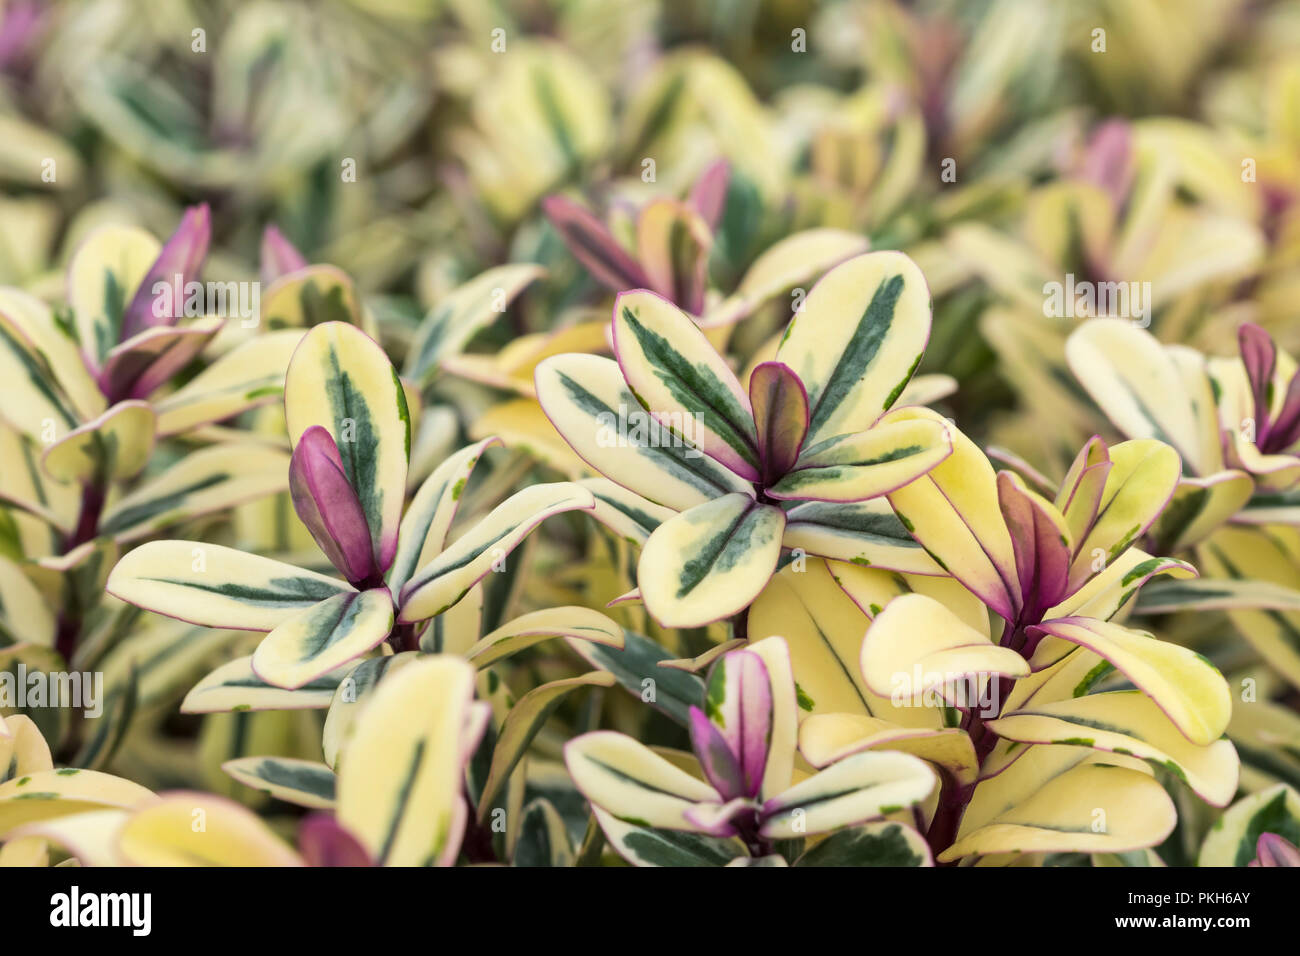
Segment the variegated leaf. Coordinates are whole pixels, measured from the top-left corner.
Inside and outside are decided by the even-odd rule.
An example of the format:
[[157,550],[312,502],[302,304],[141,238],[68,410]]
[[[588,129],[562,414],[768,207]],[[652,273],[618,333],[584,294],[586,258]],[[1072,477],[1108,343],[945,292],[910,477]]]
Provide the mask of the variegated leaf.
[[269,631],[301,611],[334,596],[357,593],[345,582],[274,560],[198,541],[158,541],[145,544],[129,552],[112,570],[105,590],[124,601],[191,623],[242,630]]
[[419,621],[438,615],[461,599],[469,589],[509,555],[535,527],[548,517],[568,511],[594,508],[594,499],[589,491],[573,483],[561,482],[532,486],[514,494],[479,521],[452,545],[428,563],[418,569],[401,590],[399,619],[403,624]]
[[281,450],[262,443],[226,444],[196,451],[118,500],[104,512],[99,531],[123,541],[133,541],[171,525],[222,510],[284,490],[290,458]]
[[386,678],[368,702],[342,755],[338,779],[337,814],[339,822],[353,832],[381,866],[450,865],[457,855],[468,813],[463,794],[463,767],[477,741],[466,741],[463,734],[473,701],[474,668],[457,658],[440,655],[416,660]]
[[397,548],[399,526],[405,502],[405,486],[410,444],[410,421],[405,394],[396,373],[380,346],[354,326],[332,322],[313,328],[301,341],[290,363],[285,382],[285,408],[290,438],[295,444],[307,429],[318,424],[328,431],[339,449],[345,473],[360,499],[369,527],[375,558],[380,568],[386,570],[392,562]]
[[1226,728],[1232,710],[1231,693],[1221,674],[1206,658],[1184,647],[1160,640],[1148,633],[1136,631],[1119,625],[1087,618],[1065,618],[1046,622],[1038,628],[1032,629],[1089,649],[1109,661],[1150,697],[1189,740],[1204,746],[1218,739]]
[[614,675],[601,671],[594,671],[577,677],[548,682],[537,687],[522,696],[512,708],[501,726],[492,754],[490,771],[478,800],[478,815],[481,820],[490,812],[498,795],[534,738],[557,708],[570,694],[585,687],[609,687],[615,684]]
[[188,692],[180,706],[181,713],[209,713],[239,711],[325,709],[329,706],[345,674],[342,670],[324,675],[291,691],[266,683],[253,672],[251,655],[238,658],[220,666],[205,677]]
[[283,394],[285,375],[290,359],[304,335],[300,329],[288,329],[259,335],[220,357],[179,389],[153,402],[157,418],[158,435],[178,434],[214,422],[222,421],[249,409],[279,400]]
[[[133,814],[118,834],[118,850],[124,860],[136,866],[183,866],[276,867],[302,865],[298,855],[252,812],[230,800],[210,794],[173,792]],[[193,826],[197,818],[203,821],[203,827]]]
[[336,595],[289,617],[269,632],[259,645],[251,660],[256,675],[268,683],[291,690],[296,689],[362,655],[385,640],[392,629],[395,614],[391,595],[385,587],[358,592],[349,592]]
[[539,642],[556,637],[574,638],[619,649],[624,648],[624,632],[613,620],[597,611],[578,606],[568,606],[545,609],[524,614],[496,629],[472,645],[463,656],[480,670]]
[[776,568],[785,521],[784,513],[774,506],[758,504],[751,496],[735,493],[692,508],[659,526],[645,544],[638,567],[638,583],[648,611],[664,627],[694,627],[732,615],[754,601]]
[[749,398],[735,376],[694,321],[671,302],[649,292],[639,291],[620,294],[615,304],[613,339],[619,366],[633,395],[671,433],[677,434],[743,478],[757,481],[759,464],[753,412]]
[[896,752],[865,752],[850,756],[800,782],[763,805],[760,832],[770,839],[789,839],[833,831],[862,823],[917,804],[933,790],[936,784],[935,774],[924,761],[908,754]]
[[143,468],[153,451],[156,417],[149,405],[136,399],[115,404],[98,418],[76,428],[48,447],[42,459],[42,467],[55,481],[83,484],[121,480],[133,476]]
[[814,444],[832,437],[865,430],[890,409],[907,384],[924,351],[930,329],[930,296],[923,277],[912,260],[898,252],[879,252],[855,257],[829,271],[808,295],[802,310],[793,317],[776,357],[794,370],[808,391],[811,418],[807,442]]
[[667,430],[649,417],[627,385],[617,363],[598,356],[571,354],[549,358],[538,366],[536,374],[537,395],[542,407],[557,431],[582,459],[609,479],[662,506],[681,510],[731,492],[749,492],[750,483],[703,453],[699,448]]
[[1203,747],[1189,741],[1145,694],[1139,691],[1115,691],[1041,703],[1037,701],[989,722],[989,727],[1003,738],[1030,744],[1069,744],[1135,756],[1174,773],[1212,806],[1225,806],[1237,789],[1238,759],[1232,744],[1223,738]]
[[333,771],[324,764],[302,759],[266,756],[236,758],[222,763],[222,769],[233,778],[246,786],[265,792],[275,798],[300,806],[311,808],[328,808],[334,806],[336,781]]
[[488,448],[501,444],[500,438],[490,437],[457,451],[436,468],[422,484],[401,520],[397,552],[387,577],[389,588],[398,594],[418,567],[428,563],[442,551],[464,489],[477,463]]

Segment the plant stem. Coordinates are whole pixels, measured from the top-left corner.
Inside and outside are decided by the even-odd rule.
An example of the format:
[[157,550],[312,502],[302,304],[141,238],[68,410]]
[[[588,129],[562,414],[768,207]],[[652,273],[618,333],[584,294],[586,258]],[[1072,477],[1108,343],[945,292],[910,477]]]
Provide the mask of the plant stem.
[[732,633],[733,639],[737,639],[748,642],[748,617],[750,608],[747,606],[731,618]]
[[[927,833],[927,841],[935,857],[954,843],[963,814],[975,790],[975,783],[960,785],[948,772],[941,772],[942,787],[938,806]],[[976,707],[971,707],[962,718],[961,728],[966,731],[974,747],[976,768],[980,768],[999,740],[997,734],[988,729],[986,720],[999,716],[1015,679],[1000,676],[992,679],[992,695],[990,700],[996,704],[996,713],[986,716]],[[998,644],[1019,649],[1024,643],[1024,631],[1008,621]]]
[[415,623],[397,624],[388,639],[396,653],[419,650],[419,637],[417,633]]
[[751,816],[733,821],[738,832],[738,836],[745,844],[751,856],[756,859],[771,855],[773,851],[771,842],[761,835],[759,831],[760,820],[756,810]]
[[[77,524],[72,533],[64,542],[63,555],[69,553],[97,536],[99,523],[105,502],[105,491],[100,485],[90,483],[83,485],[80,509]],[[79,605],[79,596],[69,592],[68,605],[59,613],[55,644],[56,651],[70,664],[82,626],[83,609]]]
[[102,487],[92,484],[83,485],[80,510],[77,525],[72,534],[65,542],[63,553],[66,554],[97,536],[99,522],[105,502],[105,492]]
[[493,841],[493,834],[489,826],[485,826],[479,821],[474,802],[466,787],[465,798],[469,807],[469,812],[461,850],[470,863],[500,863]]

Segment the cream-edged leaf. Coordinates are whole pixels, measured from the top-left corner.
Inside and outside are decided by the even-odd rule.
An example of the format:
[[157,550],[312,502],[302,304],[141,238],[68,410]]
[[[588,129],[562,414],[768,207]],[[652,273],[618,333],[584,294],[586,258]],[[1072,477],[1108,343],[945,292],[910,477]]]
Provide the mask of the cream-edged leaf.
[[731,492],[750,492],[750,483],[710,457],[683,437],[685,425],[675,435],[647,413],[629,388],[617,362],[595,355],[568,354],[549,358],[538,365],[535,376],[538,399],[550,422],[578,456],[607,478],[662,506],[682,510]]
[[1227,683],[1215,667],[1204,657],[1186,648],[1119,625],[1087,618],[1064,618],[1046,622],[1040,626],[1042,632],[1088,649],[1109,661],[1155,701],[1184,736],[1193,742],[1205,746],[1218,739],[1226,729],[1232,708],[1231,696]]
[[336,781],[334,772],[323,763],[295,758],[264,756],[252,756],[229,760],[222,764],[222,769],[238,782],[289,803],[313,809],[329,808],[334,805]]
[[611,731],[596,731],[574,738],[565,747],[565,763],[577,787],[592,804],[620,821],[643,827],[689,830],[698,829],[685,815],[696,804],[722,802],[712,787],[682,770],[634,739]]
[[569,637],[620,649],[624,647],[624,632],[618,624],[601,612],[578,606],[566,606],[533,611],[515,618],[473,644],[463,655],[477,668],[482,669],[537,643],[556,637]]
[[206,626],[244,630],[269,631],[298,612],[328,598],[355,591],[345,582],[271,559],[204,542],[172,540],[147,543],[125,554],[110,574],[105,590],[122,600],[168,616]]
[[434,617],[453,605],[524,540],[535,527],[548,517],[569,511],[594,508],[594,499],[590,492],[575,483],[560,482],[530,486],[516,493],[501,503],[431,561],[419,568],[403,587],[400,596],[400,622],[409,623]]
[[185,432],[213,422],[222,421],[249,409],[279,400],[283,396],[285,375],[290,359],[305,333],[297,328],[261,334],[226,353],[177,390],[153,402],[157,418],[157,433],[164,436]]
[[923,761],[906,753],[883,751],[854,754],[807,778],[764,804],[761,834],[772,839],[789,839],[827,832],[862,823],[917,804],[933,790],[937,782],[933,770]]
[[193,452],[154,478],[150,479],[116,501],[103,514],[99,531],[123,541],[131,541],[150,534],[170,525],[222,510],[284,490],[287,486],[289,455],[279,448],[256,442],[231,442]]
[[949,862],[967,856],[1000,853],[1058,852],[1119,852],[1159,845],[1172,830],[1178,818],[1172,801],[1159,784],[1148,775],[1123,767],[1084,763],[1054,777],[1022,801],[962,837],[938,856],[939,862]]
[[391,595],[385,587],[335,595],[284,620],[266,635],[252,657],[252,667],[257,676],[268,683],[291,690],[303,686],[369,651],[387,638],[393,626],[394,610]]
[[779,508],[758,503],[751,496],[734,493],[692,508],[659,526],[646,541],[638,567],[638,584],[648,612],[665,627],[694,627],[735,614],[754,600],[775,571],[786,517]]
[[309,331],[293,354],[285,379],[285,409],[290,438],[294,445],[308,428],[319,425],[327,430],[338,448],[346,477],[359,498],[369,529],[375,558],[381,570],[389,567],[396,552],[400,522],[405,504],[405,488],[410,446],[410,418],[403,387],[381,346],[354,326],[330,321]]
[[415,660],[386,677],[367,703],[341,756],[337,792],[337,819],[357,837],[380,865],[405,866],[450,865],[458,852],[468,812],[463,795],[463,769],[475,742],[465,740],[463,732],[470,719],[474,684],[474,668],[458,658],[438,655]]
[[1003,738],[1033,744],[1071,744],[1135,756],[1171,771],[1213,806],[1225,806],[1237,789],[1238,759],[1232,744],[1223,738],[1203,747],[1188,741],[1146,695],[1139,691],[1115,691],[1050,702],[1031,701],[1026,707],[989,722],[989,727]]
[[[118,852],[125,861],[138,866],[274,867],[302,865],[299,856],[252,812],[231,800],[204,793],[172,792],[132,815],[118,834]],[[203,827],[193,826],[197,819],[202,819]]]

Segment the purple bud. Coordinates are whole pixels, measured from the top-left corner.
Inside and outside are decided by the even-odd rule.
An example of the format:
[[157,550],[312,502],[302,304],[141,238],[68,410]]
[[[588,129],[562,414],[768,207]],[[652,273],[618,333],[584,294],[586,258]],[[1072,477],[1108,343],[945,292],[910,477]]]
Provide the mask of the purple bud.
[[726,160],[720,159],[709,165],[693,187],[690,197],[690,203],[704,220],[711,231],[715,232],[725,207],[730,178],[730,167]]
[[260,277],[263,284],[268,285],[282,276],[306,267],[309,263],[296,247],[287,240],[275,225],[268,225],[264,231],[260,251]]
[[370,587],[381,583],[381,573],[374,559],[370,533],[362,506],[344,471],[340,455],[332,435],[323,426],[315,425],[303,432],[294,450],[290,465],[289,484],[295,510],[331,563],[354,585]]
[[604,224],[585,208],[563,196],[550,196],[542,202],[543,211],[575,258],[586,267],[593,277],[612,290],[617,292],[650,286],[649,280],[641,267],[622,247]]
[[[125,341],[149,327],[175,325],[180,315],[180,306],[184,301],[183,291],[186,282],[197,278],[207,254],[210,238],[210,213],[208,204],[188,208],[177,229],[164,245],[136,292],[123,317],[121,341]],[[172,301],[173,307],[169,311],[161,305],[163,294],[155,288],[161,282],[174,289],[179,286],[180,295],[169,295],[166,301]]]
[[328,813],[315,813],[304,819],[298,830],[298,844],[302,856],[307,865],[315,867],[362,867],[375,865],[369,853],[355,836]]
[[1257,857],[1247,865],[1261,867],[1300,867],[1300,849],[1279,835],[1269,832],[1260,834],[1257,844]]

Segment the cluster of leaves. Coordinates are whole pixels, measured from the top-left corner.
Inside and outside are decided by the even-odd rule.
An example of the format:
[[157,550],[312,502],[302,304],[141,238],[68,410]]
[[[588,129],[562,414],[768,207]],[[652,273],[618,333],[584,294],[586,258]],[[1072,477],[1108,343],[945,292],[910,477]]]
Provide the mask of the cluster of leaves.
[[168,4],[144,18],[132,0],[53,4],[13,0],[0,11],[0,412],[0,865],[48,865],[1300,865],[1300,376],[1294,302],[1300,287],[1300,18],[1291,4],[974,3],[729,4],[725,23],[697,4],[398,2]]

